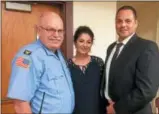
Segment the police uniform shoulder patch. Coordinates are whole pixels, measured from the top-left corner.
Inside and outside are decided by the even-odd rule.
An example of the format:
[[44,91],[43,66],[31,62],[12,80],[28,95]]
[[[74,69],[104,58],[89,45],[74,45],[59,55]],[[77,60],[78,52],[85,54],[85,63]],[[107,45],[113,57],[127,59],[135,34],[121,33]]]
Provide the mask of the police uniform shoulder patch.
[[30,61],[27,59],[23,57],[18,57],[16,61],[16,65],[20,67],[27,68],[30,66]]
[[31,51],[27,50],[26,51],[25,49],[24,54],[29,55],[31,54]]

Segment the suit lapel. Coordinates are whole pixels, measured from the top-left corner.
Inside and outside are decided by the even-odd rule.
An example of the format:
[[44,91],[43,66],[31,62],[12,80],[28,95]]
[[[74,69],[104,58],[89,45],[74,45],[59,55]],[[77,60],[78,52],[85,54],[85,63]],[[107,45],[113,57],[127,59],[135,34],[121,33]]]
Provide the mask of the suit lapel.
[[128,57],[127,56],[131,55],[132,51],[134,48],[133,42],[135,41],[137,36],[135,34],[127,43],[124,47],[117,59],[116,62],[116,66],[119,62],[123,62],[121,60],[125,59],[124,60]]
[[114,63],[114,64],[111,68],[110,66],[111,70],[110,68],[110,76],[111,74],[110,79],[111,81],[113,79],[113,75],[111,75],[113,71],[114,72],[119,68],[117,67],[121,64],[124,64],[129,57],[129,55],[130,57],[133,51],[131,50],[133,50],[135,45],[133,45],[135,40],[137,39],[136,33],[133,37],[132,35],[132,37],[127,43],[124,47],[117,59]]
[[[109,72],[109,78],[110,84],[113,78],[113,76],[112,74],[111,76],[112,72],[116,72],[118,65],[119,65],[126,60],[126,59],[128,55],[131,56],[130,54],[133,52],[131,51],[134,47],[135,46],[131,46],[136,39],[137,39],[136,36],[137,38],[136,33],[127,43],[124,47],[122,51],[118,57],[118,58],[115,62],[113,68],[112,66]],[[116,44],[116,42],[115,42],[109,46],[107,50],[107,55],[105,61],[104,73],[102,74],[104,75],[102,80],[102,84],[100,85],[102,85],[101,90],[102,88],[102,93],[101,93],[104,98],[105,80],[106,82],[106,67],[108,59],[113,49]]]

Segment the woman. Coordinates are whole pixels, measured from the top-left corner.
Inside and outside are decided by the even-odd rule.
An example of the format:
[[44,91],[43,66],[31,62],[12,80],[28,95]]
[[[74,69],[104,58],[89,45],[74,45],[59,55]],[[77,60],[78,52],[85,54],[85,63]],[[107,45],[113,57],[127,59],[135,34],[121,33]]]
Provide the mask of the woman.
[[85,26],[80,26],[76,31],[74,37],[74,42],[76,50],[76,55],[71,59],[69,59],[69,65],[71,73],[73,83],[75,94],[75,105],[74,114],[104,114],[105,110],[105,108],[103,102],[104,102],[101,97],[100,94],[100,88],[104,63],[102,59],[98,57],[94,56],[90,56],[89,53],[91,49],[93,43],[94,37],[94,35],[92,31],[89,27]]

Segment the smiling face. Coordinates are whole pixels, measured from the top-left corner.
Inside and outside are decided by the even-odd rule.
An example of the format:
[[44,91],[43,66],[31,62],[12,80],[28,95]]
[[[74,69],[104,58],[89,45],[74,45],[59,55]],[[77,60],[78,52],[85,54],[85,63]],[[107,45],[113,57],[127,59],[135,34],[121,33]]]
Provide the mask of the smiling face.
[[41,41],[46,47],[54,51],[60,48],[61,45],[63,41],[64,37],[63,23],[61,19],[57,14],[53,13],[47,13],[43,14],[40,18],[39,25],[37,26],[38,30],[38,34]]
[[119,36],[119,40],[123,40],[134,33],[135,32],[136,32],[137,25],[138,25],[137,21],[134,16],[133,12],[131,10],[127,9],[128,10],[123,10],[119,11],[117,15],[116,16],[116,29],[117,33]]
[[82,33],[78,38],[75,43],[76,51],[77,53],[85,55],[89,55],[88,54],[90,51],[93,43],[92,39],[89,34],[85,33]]

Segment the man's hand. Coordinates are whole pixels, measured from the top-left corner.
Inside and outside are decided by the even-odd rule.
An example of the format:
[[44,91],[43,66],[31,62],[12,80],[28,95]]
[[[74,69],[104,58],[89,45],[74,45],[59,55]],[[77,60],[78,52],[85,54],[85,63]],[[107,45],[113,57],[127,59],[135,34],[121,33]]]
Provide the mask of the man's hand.
[[30,103],[25,101],[17,100],[12,101],[14,102],[14,107],[17,114],[23,114],[21,113],[25,114],[27,113],[31,114],[33,112],[31,110]]
[[114,106],[113,108],[114,102],[113,101],[109,101],[109,106],[107,106],[107,114],[115,114],[115,113]]

